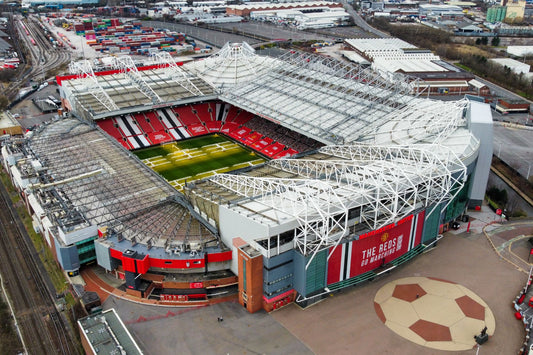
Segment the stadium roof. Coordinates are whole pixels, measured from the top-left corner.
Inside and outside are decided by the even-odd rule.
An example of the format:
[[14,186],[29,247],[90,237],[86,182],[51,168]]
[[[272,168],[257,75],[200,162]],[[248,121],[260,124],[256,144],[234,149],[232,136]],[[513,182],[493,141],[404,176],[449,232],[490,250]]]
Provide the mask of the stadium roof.
[[43,167],[38,173],[40,182],[29,186],[33,191],[51,220],[60,228],[63,234],[74,232],[93,226],[108,226],[131,242],[163,247],[174,242],[215,240],[215,235],[201,222],[201,218],[190,210],[180,194],[162,178],[125,150],[100,130],[74,119],[66,119],[40,127],[29,141],[29,146],[35,157],[39,159]]
[[259,75],[263,73],[274,60],[269,57],[255,55],[255,50],[246,43],[231,43],[227,42],[217,53],[210,57],[203,60],[186,63],[184,67],[219,88],[231,87],[237,84],[253,80]]
[[168,104],[174,102],[178,103],[186,98],[210,95],[214,93],[214,88],[209,84],[196,76],[192,76],[177,65],[167,52],[159,52],[154,58],[154,65],[137,68],[130,56],[123,56],[115,57],[113,63],[114,70],[101,73],[94,73],[91,63],[86,60],[70,63],[71,76],[58,78],[58,82],[62,87],[69,102],[75,112],[79,115],[86,118],[96,118],[100,115],[107,116],[117,110],[144,107],[148,105]]
[[[443,121],[441,117],[445,111],[446,123],[457,126],[457,122],[461,120],[465,104],[416,98],[413,94],[418,81],[410,81],[404,76],[360,67],[340,62],[332,58],[297,52],[289,52],[279,58],[278,62],[255,80],[225,91],[219,96],[223,100],[327,144],[345,144],[371,139],[376,129],[400,116],[422,119],[429,132],[441,125]],[[426,135],[412,136],[409,141],[426,142],[432,138]],[[390,143],[403,144],[394,138]],[[434,110],[437,105],[440,109]]]

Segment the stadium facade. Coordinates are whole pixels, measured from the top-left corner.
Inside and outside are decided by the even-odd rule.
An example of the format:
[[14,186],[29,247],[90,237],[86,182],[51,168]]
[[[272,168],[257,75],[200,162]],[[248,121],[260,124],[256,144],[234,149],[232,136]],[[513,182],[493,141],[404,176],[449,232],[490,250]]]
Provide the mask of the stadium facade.
[[[449,225],[469,208],[481,205],[486,187],[492,153],[492,117],[488,105],[467,100],[441,101],[420,97],[419,83],[402,75],[380,72],[312,54],[290,51],[277,58],[259,56],[246,44],[228,44],[216,54],[201,61],[177,65],[165,52],[155,56],[152,64],[138,67],[130,57],[116,57],[114,70],[94,73],[89,62],[72,63],[71,75],[57,78],[64,106],[71,116],[41,126],[22,139],[14,139],[2,147],[3,162],[33,217],[35,228],[41,232],[64,270],[75,275],[83,265],[93,262],[123,278],[129,292],[140,297],[156,298],[162,303],[210,298],[214,292],[238,286],[239,300],[251,313],[263,308],[269,311],[294,301],[305,306],[332,292],[375,278],[432,247]],[[211,134],[221,134],[267,158],[267,162],[172,185],[131,154],[131,150]]]

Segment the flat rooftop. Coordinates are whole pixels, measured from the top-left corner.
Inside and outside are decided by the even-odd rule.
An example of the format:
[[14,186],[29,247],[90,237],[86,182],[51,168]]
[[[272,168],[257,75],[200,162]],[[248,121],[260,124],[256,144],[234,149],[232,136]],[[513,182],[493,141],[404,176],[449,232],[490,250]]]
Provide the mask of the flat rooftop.
[[87,341],[94,353],[101,354],[126,354],[130,355],[143,354],[133,338],[114,309],[110,309],[99,314],[86,317],[78,320],[78,324],[82,335]]

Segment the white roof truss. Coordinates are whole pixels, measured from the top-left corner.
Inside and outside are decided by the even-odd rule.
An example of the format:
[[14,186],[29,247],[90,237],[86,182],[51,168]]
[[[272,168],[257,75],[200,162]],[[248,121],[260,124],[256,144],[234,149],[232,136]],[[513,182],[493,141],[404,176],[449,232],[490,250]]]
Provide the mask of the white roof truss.
[[87,85],[86,88],[89,93],[95,97],[107,110],[111,111],[118,110],[118,108],[114,101],[110,98],[106,91],[101,87],[89,61],[87,60],[77,62],[73,61],[69,63],[69,69],[71,74],[77,74],[81,77],[86,78]]
[[121,56],[117,58],[116,56],[113,64],[115,69],[117,69],[124,73],[126,78],[128,78],[133,85],[146,96],[151,99],[152,103],[155,104],[161,103],[164,101],[152,89],[146,82],[143,77],[139,73],[135,64],[130,56]]
[[304,255],[314,255],[321,250],[335,245],[349,233],[348,211],[354,208],[360,208],[360,223],[364,223],[372,231],[401,219],[419,208],[435,206],[426,216],[430,216],[435,207],[442,203],[449,203],[464,185],[466,178],[466,168],[457,156],[448,148],[434,145],[406,146],[379,146],[359,144],[346,146],[328,146],[321,148],[320,152],[340,158],[336,160],[279,159],[268,162],[270,166],[299,175],[297,179],[285,179],[228,174],[217,174],[209,180],[242,197],[238,204],[244,206],[248,200],[263,204],[268,208],[293,216],[298,222],[299,226],[295,240],[295,244]]
[[161,67],[167,67],[170,72],[172,80],[195,96],[200,96],[204,94],[190,79],[186,72],[179,67],[169,53],[164,51],[159,51],[154,54],[155,62]]

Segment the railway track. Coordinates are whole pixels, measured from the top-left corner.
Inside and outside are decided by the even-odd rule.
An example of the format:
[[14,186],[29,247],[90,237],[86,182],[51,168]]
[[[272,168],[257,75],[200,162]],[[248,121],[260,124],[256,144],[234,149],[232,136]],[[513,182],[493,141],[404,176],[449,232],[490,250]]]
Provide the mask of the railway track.
[[0,182],[0,269],[13,309],[25,346],[25,352],[29,354],[75,354],[79,352],[73,345],[61,314],[57,311],[52,298],[47,288],[36,262],[37,255],[26,234],[23,226],[12,205],[4,185]]
[[11,83],[4,93],[11,101],[15,99],[22,83],[34,78],[39,77],[44,81],[47,72],[55,69],[71,60],[71,55],[70,50],[63,47],[54,47],[47,37],[37,17],[30,16],[26,19],[16,15],[13,23],[15,28],[18,33],[19,44],[26,48],[27,57],[23,61],[25,64],[15,82]]

